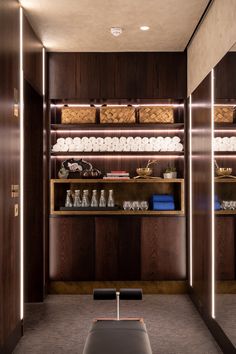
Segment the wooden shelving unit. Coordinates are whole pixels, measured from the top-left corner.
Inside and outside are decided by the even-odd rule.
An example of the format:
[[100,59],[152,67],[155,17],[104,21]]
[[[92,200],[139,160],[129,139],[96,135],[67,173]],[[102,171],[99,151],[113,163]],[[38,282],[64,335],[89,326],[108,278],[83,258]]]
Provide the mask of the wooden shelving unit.
[[151,124],[135,123],[133,124],[51,124],[51,130],[56,130],[54,131],[60,130],[71,131],[76,130],[74,131],[93,130],[97,130],[101,131],[105,130],[111,130],[111,128],[114,132],[119,131],[124,131],[132,129],[133,130],[148,130],[152,131],[159,130],[165,130],[167,131],[176,130],[180,131],[184,129],[184,123],[167,123],[163,124],[161,123]]
[[[90,179],[51,179],[51,215],[184,215],[184,179],[142,179],[118,180]],[[100,190],[103,189],[107,191],[112,188],[114,190],[115,200],[121,210],[111,211],[62,211],[58,210],[64,205],[65,196],[66,191],[68,188],[72,190],[79,189],[96,189]],[[172,193],[174,194],[177,210],[171,211],[155,211],[151,210],[143,211],[126,211],[122,210],[122,202],[125,200],[150,200],[151,195],[156,193]]]

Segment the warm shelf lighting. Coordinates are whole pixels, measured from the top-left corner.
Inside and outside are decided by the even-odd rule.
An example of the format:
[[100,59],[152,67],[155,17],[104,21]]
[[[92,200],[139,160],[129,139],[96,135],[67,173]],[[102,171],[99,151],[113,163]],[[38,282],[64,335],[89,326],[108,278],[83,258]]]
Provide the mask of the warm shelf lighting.
[[66,159],[67,159],[70,157],[74,157],[74,158],[78,157],[79,158],[83,157],[83,156],[87,158],[106,159],[131,159],[129,158],[136,159],[149,159],[153,158],[160,159],[173,159],[184,158],[184,156],[182,155],[136,155],[93,155],[91,152],[91,155],[86,155],[81,152],[81,154],[59,155],[52,155],[51,158]]
[[69,129],[59,129],[51,130],[51,133],[55,133],[62,134],[70,132],[71,133],[81,133],[79,134],[88,133],[92,134],[95,133],[111,133],[115,134],[130,133],[134,134],[135,133],[163,133],[167,134],[174,133],[184,133],[184,130],[182,129],[156,129],[147,129],[143,130],[139,129],[132,129],[134,130],[128,129],[114,129],[112,130],[104,129],[99,130],[101,129],[94,130],[96,129],[84,130],[85,129],[80,130],[76,130],[68,128]]
[[19,17],[20,15],[20,63],[19,67],[20,79],[20,318],[22,321],[24,314],[24,265],[23,267],[24,261],[24,203],[24,84],[23,61],[23,10],[20,6]]
[[[116,106],[123,107],[127,107],[127,105],[131,105],[134,107],[184,107],[184,105],[183,103],[179,104],[173,103],[174,104],[166,103],[167,104],[162,103],[158,103],[142,104],[131,104],[133,103],[122,104],[116,103],[118,104],[106,104],[107,107],[118,107]],[[61,104],[55,104],[51,103],[50,106],[51,108],[56,107],[60,108],[65,106],[72,107],[91,107],[91,105],[99,108],[103,106],[103,104],[81,104],[71,103],[65,104],[67,103]]]
[[143,31],[147,31],[151,28],[149,26],[145,25],[141,26],[140,25],[140,30]]
[[215,202],[215,169],[214,158],[215,160],[214,151],[214,104],[215,100],[214,83],[214,69],[212,69],[211,74],[211,312],[212,318],[215,318],[215,210],[214,206]]
[[190,282],[190,286],[193,286],[193,270],[192,249],[192,97],[190,94],[189,101],[189,259],[190,267],[189,272]]

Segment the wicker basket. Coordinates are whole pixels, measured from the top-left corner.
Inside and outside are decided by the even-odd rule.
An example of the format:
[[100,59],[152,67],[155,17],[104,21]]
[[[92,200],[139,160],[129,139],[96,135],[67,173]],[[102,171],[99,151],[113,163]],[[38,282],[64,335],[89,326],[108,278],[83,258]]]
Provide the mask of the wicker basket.
[[114,124],[121,123],[134,123],[136,122],[135,113],[135,108],[133,107],[120,107],[116,106],[118,107],[101,107],[100,112],[100,123],[116,123]]
[[142,123],[174,123],[174,112],[173,107],[163,106],[154,107],[150,106],[146,106],[144,107],[140,107],[139,112],[139,122]]
[[72,107],[74,108],[68,107],[63,107],[62,110],[61,119],[61,123],[64,124],[70,124],[89,123],[96,123],[96,108],[94,107]]
[[218,123],[233,123],[234,113],[234,107],[233,107],[218,106],[214,108],[214,121]]

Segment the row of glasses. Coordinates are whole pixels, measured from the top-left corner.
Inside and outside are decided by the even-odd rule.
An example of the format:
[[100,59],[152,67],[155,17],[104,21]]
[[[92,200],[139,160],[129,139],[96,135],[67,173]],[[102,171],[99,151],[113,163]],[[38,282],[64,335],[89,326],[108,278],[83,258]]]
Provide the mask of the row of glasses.
[[221,206],[223,210],[236,210],[236,201],[222,201]]
[[136,211],[140,210],[144,211],[148,210],[148,208],[149,206],[147,201],[124,201],[123,204],[123,209],[127,211],[131,210]]

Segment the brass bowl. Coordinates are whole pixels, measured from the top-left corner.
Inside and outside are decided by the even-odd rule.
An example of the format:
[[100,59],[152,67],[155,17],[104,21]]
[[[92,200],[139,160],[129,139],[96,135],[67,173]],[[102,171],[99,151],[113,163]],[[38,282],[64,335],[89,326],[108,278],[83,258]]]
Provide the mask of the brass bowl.
[[153,171],[151,168],[150,168],[144,167],[146,168],[137,168],[136,170],[137,174],[141,177],[147,177],[151,175]]
[[232,168],[216,168],[216,175],[218,176],[222,176],[231,175],[232,173]]

